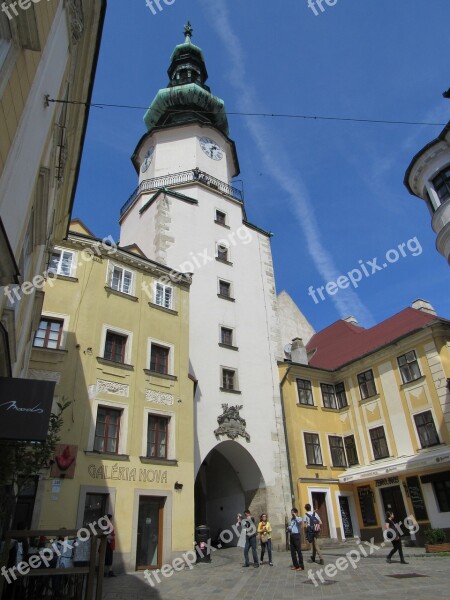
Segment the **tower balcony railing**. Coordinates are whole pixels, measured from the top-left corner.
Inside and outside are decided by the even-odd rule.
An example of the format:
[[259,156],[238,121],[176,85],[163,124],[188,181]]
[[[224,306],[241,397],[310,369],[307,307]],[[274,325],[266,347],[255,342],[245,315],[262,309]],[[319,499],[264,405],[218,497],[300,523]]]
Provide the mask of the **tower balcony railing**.
[[134,202],[139,195],[149,191],[178,186],[194,182],[198,182],[234,199],[243,203],[243,192],[227,183],[217,179],[198,169],[194,169],[188,171],[162,176],[142,181],[126,202],[122,207],[119,215],[122,216]]

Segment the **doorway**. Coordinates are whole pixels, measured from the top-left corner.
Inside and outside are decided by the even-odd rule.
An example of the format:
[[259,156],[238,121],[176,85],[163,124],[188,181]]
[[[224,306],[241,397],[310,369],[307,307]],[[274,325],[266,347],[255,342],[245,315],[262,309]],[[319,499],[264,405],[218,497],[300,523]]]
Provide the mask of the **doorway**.
[[339,505],[342,523],[343,530],[343,534],[344,538],[350,538],[354,537],[354,533],[353,526],[350,509],[349,500],[347,496],[339,496]]
[[313,511],[317,512],[322,522],[321,531],[321,537],[330,537],[330,532],[328,514],[326,504],[326,492],[312,492],[311,494]]
[[407,514],[401,490],[399,485],[379,489],[380,490],[384,508],[384,512],[391,511],[394,513],[394,518],[395,522],[403,522],[407,516]]
[[21,487],[20,493],[17,500],[12,525],[12,529],[31,529],[31,526],[36,496],[38,479],[34,478],[25,485]]
[[139,503],[137,538],[136,570],[160,568],[162,566],[163,536],[163,524],[164,506],[165,498],[146,496],[139,496]]

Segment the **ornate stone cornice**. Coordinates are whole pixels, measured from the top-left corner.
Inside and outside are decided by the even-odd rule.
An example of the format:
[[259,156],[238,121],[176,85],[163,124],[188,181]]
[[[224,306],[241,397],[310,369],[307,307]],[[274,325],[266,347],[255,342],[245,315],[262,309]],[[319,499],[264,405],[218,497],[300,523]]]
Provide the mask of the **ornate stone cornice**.
[[72,43],[76,45],[81,38],[83,34],[84,28],[84,18],[82,4],[82,0],[66,0],[66,7],[68,16],[71,39]]

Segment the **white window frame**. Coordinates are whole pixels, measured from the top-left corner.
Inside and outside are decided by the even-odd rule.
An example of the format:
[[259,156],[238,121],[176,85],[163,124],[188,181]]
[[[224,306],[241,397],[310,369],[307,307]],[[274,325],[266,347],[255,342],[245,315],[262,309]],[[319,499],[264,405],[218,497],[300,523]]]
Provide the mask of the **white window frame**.
[[[154,338],[148,338],[147,343],[147,356],[146,369],[150,371],[151,359],[151,348],[153,344],[164,347],[169,349],[168,366],[168,375],[174,375],[175,355],[175,348],[174,344],[161,340]],[[158,375],[158,373],[156,372],[153,374]]]
[[[419,358],[415,349],[414,348],[411,350],[409,350],[400,355],[396,357],[398,370],[399,370],[401,382],[404,385],[418,381],[423,375],[422,370],[420,364]],[[419,376],[414,378],[409,381],[405,381],[403,375],[402,366],[400,366],[399,361],[400,358],[405,357],[412,352],[415,357],[415,361],[417,365],[419,372]],[[406,364],[409,369],[409,364],[412,364],[407,362]]]
[[[390,458],[392,455],[389,441],[386,429],[386,423],[382,422],[376,425],[374,424],[367,428],[368,440],[372,457],[372,461],[376,462]],[[383,429],[388,453],[387,457],[375,458],[374,452],[373,441],[370,432],[372,430],[380,427],[384,428]]]
[[[220,225],[228,227],[228,214],[223,210],[219,208],[215,208],[214,211],[214,219],[215,223]],[[219,222],[217,218],[217,213],[219,212],[225,216],[225,221],[223,224]]]
[[[220,368],[220,388],[226,392],[233,392],[240,391],[239,384],[239,378],[238,369],[235,367],[221,365]],[[223,372],[224,370],[233,371],[234,373],[234,378],[233,380],[234,386],[232,390],[227,389],[223,387]]]
[[115,363],[119,365],[124,364],[130,365],[131,363],[132,342],[133,334],[131,331],[125,330],[109,324],[103,324],[101,333],[100,348],[98,356],[104,358],[105,349],[106,337],[108,331],[116,334],[126,336],[127,340],[125,350],[124,363]]
[[[116,291],[132,296],[134,295],[135,287],[135,279],[136,279],[134,271],[119,264],[114,263],[110,261],[108,266],[107,277],[107,283],[108,287]],[[112,284],[113,282],[113,275],[115,269],[121,270],[122,274],[120,289],[114,288]],[[124,279],[123,275],[125,271],[131,274],[131,278],[130,291],[124,291],[123,287],[123,283]]]
[[[316,431],[306,430],[302,430],[301,433],[302,442],[304,454],[304,464],[308,467],[314,468],[315,467],[322,467],[327,465],[324,461],[324,454],[323,449],[324,447],[320,432]],[[320,464],[315,463],[311,465],[308,461],[308,458],[306,446],[305,434],[317,435],[318,436],[320,452],[321,453],[322,463]]]
[[[161,283],[160,281],[155,281],[154,288],[154,303],[155,305],[168,310],[174,310],[175,303],[174,301],[175,293],[175,289],[173,286]],[[165,300],[166,289],[171,290],[170,305],[168,307],[163,304],[158,303],[157,300],[158,290],[158,286],[161,286],[163,289],[163,297]]]
[[[141,452],[141,456],[150,460],[154,459],[157,460],[176,460],[176,413],[172,411],[162,410],[151,408],[144,408],[143,431]],[[169,419],[168,428],[168,432],[169,444],[167,450],[167,459],[159,459],[156,457],[147,457],[148,424],[148,418],[152,415],[158,417],[164,417]]]
[[222,277],[218,277],[217,282],[217,292],[220,296],[220,283],[221,281],[230,285],[230,294],[229,298],[232,299],[234,299],[234,287],[232,282]]
[[[50,260],[48,268],[48,272],[54,274],[55,272],[50,270],[52,255],[59,253],[60,256],[56,270],[56,275],[61,276],[74,277],[76,272],[77,262],[77,252],[75,251],[60,247],[55,247],[50,253]],[[64,252],[71,255],[70,274],[68,275],[65,273],[61,272],[61,266]]]
[[223,259],[219,259],[219,247],[223,248],[227,250],[227,255],[226,262],[231,262],[231,256],[230,245],[222,240],[223,241],[217,242],[216,243],[216,258],[221,261]]
[[[339,469],[345,469],[349,468],[345,446],[344,438],[342,434],[332,433],[327,433],[328,442],[328,446],[330,461],[330,468]],[[333,461],[332,446],[331,448],[330,437],[340,438],[342,443],[342,447],[345,465],[336,466]]]
[[432,417],[435,429],[439,442],[439,443],[443,443],[441,437],[439,434],[439,430],[435,423],[437,423],[434,411],[430,405],[426,408],[423,407],[414,411],[411,415],[414,427],[414,429],[417,441],[417,448],[420,450],[426,450],[430,448],[435,448],[439,445],[437,444],[430,446],[422,447],[421,441],[419,435],[416,421],[415,416],[428,412],[430,412]]
[[[112,401],[108,401],[96,398],[93,402],[91,408],[92,419],[89,433],[88,446],[87,450],[90,452],[95,452],[94,449],[95,433],[96,429],[98,408],[102,407],[121,410],[122,412],[120,421],[119,436],[119,442],[117,452],[118,455],[127,455],[128,423],[129,406],[125,403]],[[102,456],[101,452],[98,456]]]
[[224,324],[220,324],[219,327],[219,343],[220,343],[224,345],[227,345],[222,342],[222,329],[227,329],[231,331],[232,333],[232,342],[231,347],[237,347],[236,334],[236,330],[234,327]]
[[[39,323],[44,318],[59,320],[63,321],[63,330],[62,328],[59,350],[63,350],[66,349],[67,340],[70,320],[70,315],[58,313],[54,312],[46,311],[41,313],[39,320]],[[42,349],[46,349],[39,347],[33,346],[33,349],[37,350]],[[34,334],[33,336],[33,342],[34,340]]]
[[[300,406],[311,406],[309,407],[317,406],[314,401],[314,395],[313,390],[312,381],[308,379],[304,379],[303,377],[296,377],[295,388],[296,388],[297,396],[297,404]],[[308,390],[311,394],[311,397],[312,403],[306,403],[301,401],[300,396],[300,392],[298,384],[298,381],[304,381],[309,383],[310,385],[310,389]]]

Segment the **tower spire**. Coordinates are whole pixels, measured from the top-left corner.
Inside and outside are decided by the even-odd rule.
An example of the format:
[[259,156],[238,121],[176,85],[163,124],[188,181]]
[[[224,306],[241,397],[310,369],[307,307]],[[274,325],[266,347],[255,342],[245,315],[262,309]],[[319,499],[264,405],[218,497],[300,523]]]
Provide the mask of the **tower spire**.
[[185,43],[189,43],[192,37],[193,31],[192,25],[191,24],[188,20],[184,27]]
[[144,120],[148,130],[157,127],[196,121],[211,124],[228,136],[228,123],[223,101],[212,94],[210,89],[206,83],[208,76],[204,56],[201,48],[192,43],[193,28],[189,20],[184,27],[183,33],[185,37],[184,43],[177,45],[174,50],[171,57],[171,63],[168,70],[169,82],[166,88],[159,91],[146,114]]

